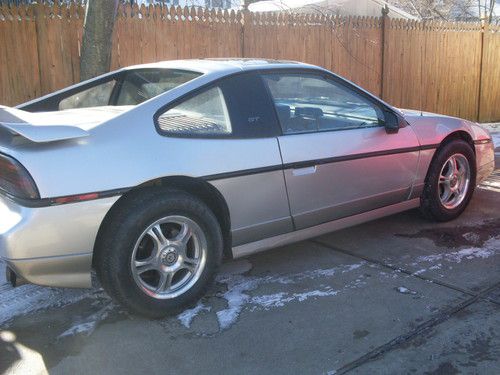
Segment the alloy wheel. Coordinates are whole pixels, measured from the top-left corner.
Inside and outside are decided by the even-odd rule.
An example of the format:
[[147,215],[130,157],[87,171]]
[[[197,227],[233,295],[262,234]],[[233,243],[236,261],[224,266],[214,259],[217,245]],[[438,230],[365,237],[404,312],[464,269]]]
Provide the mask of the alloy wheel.
[[182,216],[167,216],[155,222],[145,229],[137,241],[132,254],[130,266],[134,280],[139,288],[145,293],[153,298],[162,299],[174,298],[184,293],[192,287],[198,280],[205,267],[207,252],[207,239],[199,225],[189,218]]
[[441,169],[438,185],[438,193],[441,204],[447,209],[453,209],[459,206],[465,198],[469,189],[471,172],[468,160],[463,154],[454,154],[448,158]]

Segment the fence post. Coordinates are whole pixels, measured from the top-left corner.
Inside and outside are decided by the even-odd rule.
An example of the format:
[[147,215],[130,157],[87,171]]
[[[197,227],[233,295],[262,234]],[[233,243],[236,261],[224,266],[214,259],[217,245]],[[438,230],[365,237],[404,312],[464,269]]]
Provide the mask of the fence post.
[[481,28],[480,54],[479,73],[478,93],[477,114],[477,121],[480,122],[481,120],[481,106],[482,86],[483,72],[484,50],[484,46],[485,36],[488,31],[488,27],[489,25],[487,21],[484,21]]
[[47,47],[46,42],[44,45],[44,41],[47,42],[47,37],[46,22],[45,18],[46,14],[46,5],[43,3],[37,3],[33,5],[35,20],[36,42],[38,54],[38,63],[40,86],[41,94],[43,95],[47,93],[49,89],[46,84],[46,77],[44,77],[43,68],[42,64],[45,63],[45,64],[49,63],[49,59],[43,58],[43,56]]
[[241,13],[241,23],[240,25],[241,29],[240,36],[241,56],[242,58],[246,57],[245,54],[245,30],[247,26],[247,22],[250,23],[251,13],[246,6],[240,11]]
[[386,37],[386,33],[387,23],[389,20],[388,13],[389,15],[389,9],[387,3],[383,9],[382,7],[382,13],[381,36],[381,70],[380,97],[385,100],[384,90],[385,70],[385,55]]

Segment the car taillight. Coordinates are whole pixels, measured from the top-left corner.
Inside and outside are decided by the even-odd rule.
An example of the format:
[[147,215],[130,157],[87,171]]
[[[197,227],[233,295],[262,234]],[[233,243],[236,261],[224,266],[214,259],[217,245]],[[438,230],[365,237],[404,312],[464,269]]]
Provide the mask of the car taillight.
[[32,178],[28,172],[19,162],[12,158],[5,155],[0,154],[0,190],[14,197],[25,199],[38,199],[39,195],[38,190]]

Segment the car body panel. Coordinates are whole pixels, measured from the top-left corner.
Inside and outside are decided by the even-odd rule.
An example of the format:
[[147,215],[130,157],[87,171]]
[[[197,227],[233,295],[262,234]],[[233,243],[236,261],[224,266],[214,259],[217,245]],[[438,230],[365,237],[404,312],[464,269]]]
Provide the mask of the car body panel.
[[9,266],[19,278],[20,274],[25,282],[52,287],[89,288],[92,286],[91,276],[92,258],[92,251],[90,253],[49,257],[40,257],[25,259],[6,260]]
[[36,256],[51,257],[88,253],[92,251],[100,224],[109,210],[118,199],[118,197],[114,197],[64,205],[45,207],[24,207],[0,195],[0,213],[2,218],[0,228],[0,257],[8,259],[29,259]]
[[[476,166],[478,171],[477,184],[482,181],[493,171],[494,165],[494,147],[488,131],[477,124],[466,120],[443,115],[436,114],[417,111],[403,110],[406,119],[418,137],[419,141],[422,145],[438,145],[449,135],[456,132],[464,132],[468,134],[473,142],[476,156]],[[418,174],[418,178],[415,184],[423,184],[425,177],[423,172],[427,170],[430,163],[429,154],[426,159],[428,163],[424,160],[426,155],[422,155],[422,164]]]
[[[231,217],[232,242],[234,246],[293,231],[283,173],[281,170],[259,173],[236,177],[232,177],[209,181],[225,198]],[[242,186],[248,187],[242,196]]]
[[[285,175],[292,214],[297,230],[328,221],[399,202],[408,198],[417,168],[419,143],[412,129],[408,125],[395,134],[387,134],[383,127],[378,127],[306,134],[287,135],[279,137],[284,165],[297,163],[297,167],[293,167],[285,171]],[[396,152],[395,150],[408,150],[405,152]],[[309,160],[311,165],[303,166]],[[390,154],[374,156],[386,152]]]
[[287,234],[279,235],[246,244],[233,247],[233,254],[235,258],[243,257],[270,249],[283,246],[292,243],[323,235],[330,232],[343,229],[404,211],[419,207],[420,203],[420,199],[416,198],[391,205],[353,215],[324,223],[316,225],[312,227],[297,230]]
[[432,148],[430,149],[424,149],[420,150],[418,160],[417,170],[415,174],[415,179],[413,183],[409,199],[420,197],[424,187],[424,182],[431,162],[436,152],[436,148]]
[[34,283],[48,286],[87,287],[91,286],[90,274],[94,244],[102,221],[109,210],[119,198],[114,197],[58,206],[44,207],[24,207],[0,195],[0,257],[18,274],[28,281]]

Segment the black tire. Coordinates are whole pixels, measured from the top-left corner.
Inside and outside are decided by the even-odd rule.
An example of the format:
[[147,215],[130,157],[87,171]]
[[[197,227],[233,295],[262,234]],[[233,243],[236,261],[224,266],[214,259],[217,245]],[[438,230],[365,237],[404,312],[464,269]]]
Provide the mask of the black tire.
[[[470,201],[476,185],[476,161],[474,151],[468,143],[462,140],[453,140],[441,146],[437,151],[435,156],[432,161],[427,174],[425,182],[424,190],[421,197],[421,204],[420,209],[423,215],[428,219],[435,221],[443,222],[452,220],[458,217],[465,209]],[[439,176],[444,165],[449,158],[456,154],[460,154],[464,156],[468,162],[470,170],[470,178],[468,187],[465,196],[460,204],[453,208],[448,208],[443,205],[440,199],[438,191]]]
[[[169,189],[156,189],[152,188],[132,193],[117,204],[106,218],[96,243],[94,263],[98,277],[105,291],[115,300],[132,312],[151,318],[158,318],[177,313],[183,308],[190,306],[203,296],[218,270],[222,258],[223,240],[220,226],[214,214],[200,199],[181,191]],[[190,288],[182,294],[174,298],[160,299],[147,295],[134,280],[131,264],[133,250],[141,235],[146,228],[157,220],[170,215],[181,215],[194,221],[201,229],[206,237],[207,249],[205,266],[198,279]]]

